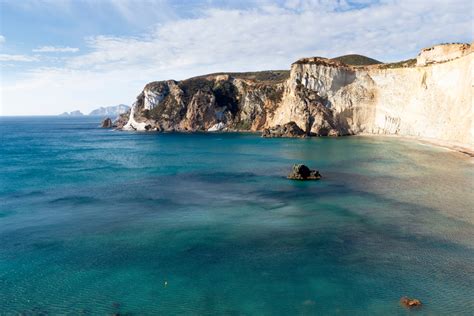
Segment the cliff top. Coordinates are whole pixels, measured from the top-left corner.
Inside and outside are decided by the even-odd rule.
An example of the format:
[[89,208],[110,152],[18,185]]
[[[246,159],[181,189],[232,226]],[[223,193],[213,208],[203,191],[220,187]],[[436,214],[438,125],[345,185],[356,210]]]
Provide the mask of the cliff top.
[[310,64],[321,65],[331,67],[348,67],[350,66],[338,60],[325,58],[323,57],[308,57],[306,58],[302,58],[293,63],[292,65],[299,64]]
[[462,57],[471,53],[472,52],[472,48],[470,44],[460,43],[453,43],[449,44],[443,44],[437,45],[427,48],[422,49],[418,55],[416,65],[419,66],[424,66],[435,63],[440,63],[448,61]]
[[[448,44],[441,44],[422,49],[417,58],[391,63],[384,63],[366,56],[355,54],[344,55],[330,59],[322,57],[312,57],[302,58],[294,62],[292,65],[309,64],[321,65],[331,67],[344,68],[353,70],[362,68],[373,69],[380,69],[401,68],[423,66],[434,63],[439,63],[444,62],[461,57],[472,52],[472,45],[464,43],[452,43]],[[160,90],[166,88],[170,83],[193,86],[202,80],[213,81],[228,80],[232,78],[254,81],[255,82],[265,84],[282,83],[288,79],[290,74],[290,70],[269,70],[265,71],[245,72],[222,72],[214,73],[193,77],[179,81],[172,80],[158,81],[149,83],[144,87],[147,89]]]
[[365,66],[369,65],[382,64],[382,62],[366,56],[355,54],[348,54],[350,55],[345,55],[330,59],[334,61],[339,61],[345,64],[353,66]]
[[285,81],[289,78],[290,70],[266,70],[268,71],[244,72],[224,72],[214,73],[193,77],[185,80],[201,78],[205,78],[209,80],[216,79],[227,79],[232,78],[248,80],[264,82],[269,82],[276,83]]
[[437,49],[448,50],[452,50],[465,51],[470,49],[472,45],[465,43],[443,43],[435,45],[434,45],[430,47],[424,48],[420,51],[419,55],[420,55],[429,51],[435,50]]
[[317,57],[302,58],[293,63],[292,65],[299,64],[314,64],[332,67],[361,68],[378,69],[401,68],[421,66],[424,66],[435,63],[441,63],[465,56],[473,51],[473,47],[471,44],[463,43],[445,43],[422,49],[416,58],[390,63],[383,63],[377,60],[361,55],[353,54],[340,56],[332,59]]

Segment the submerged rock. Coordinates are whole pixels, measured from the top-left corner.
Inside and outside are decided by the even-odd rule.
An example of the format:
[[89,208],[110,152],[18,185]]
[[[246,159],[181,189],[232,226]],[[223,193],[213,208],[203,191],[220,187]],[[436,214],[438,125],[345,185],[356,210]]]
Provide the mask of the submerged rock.
[[101,128],[111,128],[113,127],[113,123],[111,119],[107,117],[103,120],[102,120],[101,124]]
[[287,177],[288,179],[297,180],[318,180],[321,178],[321,174],[317,170],[313,170],[309,169],[306,165],[300,164],[294,164],[292,170],[292,171]]
[[292,121],[283,125],[277,125],[271,128],[265,129],[264,129],[262,133],[262,137],[305,137],[306,133],[294,122]]
[[418,307],[422,305],[421,301],[417,299],[413,299],[405,296],[406,297],[402,297],[400,300],[401,305],[408,308]]

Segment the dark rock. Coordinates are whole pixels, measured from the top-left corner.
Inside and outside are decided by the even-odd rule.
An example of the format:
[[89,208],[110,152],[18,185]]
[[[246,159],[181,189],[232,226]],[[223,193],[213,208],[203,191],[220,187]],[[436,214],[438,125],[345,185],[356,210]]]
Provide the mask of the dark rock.
[[400,300],[401,305],[408,308],[420,307],[422,304],[420,300],[416,299],[409,298],[405,296],[406,297],[402,297]]
[[309,169],[306,165],[300,164],[294,164],[292,170],[292,171],[287,177],[288,179],[297,180],[318,180],[321,178],[321,174],[317,170],[313,170]]
[[262,137],[304,137],[308,136],[306,134],[295,122],[292,121],[283,125],[277,125],[274,127],[266,129],[264,129],[262,133]]
[[104,118],[106,119],[102,120],[101,124],[101,128],[111,128],[113,127],[113,123],[111,119],[109,118]]

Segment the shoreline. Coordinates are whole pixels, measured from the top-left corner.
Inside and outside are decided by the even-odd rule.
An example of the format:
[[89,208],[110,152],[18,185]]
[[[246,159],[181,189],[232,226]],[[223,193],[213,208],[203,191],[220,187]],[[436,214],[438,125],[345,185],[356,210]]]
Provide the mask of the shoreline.
[[[315,136],[303,137],[307,139],[316,138],[330,138],[362,136],[363,137],[386,137],[403,139],[417,142],[423,144],[445,149],[462,154],[470,158],[474,158],[474,149],[463,144],[450,142],[431,138],[426,138],[415,136],[406,135],[384,134],[361,133],[359,134],[336,136]],[[194,133],[210,134],[227,133],[259,134],[261,136],[262,131],[234,130],[206,131],[139,131],[135,130],[134,132],[155,133],[181,133],[185,134]],[[112,130],[129,132],[131,130],[126,130],[119,128],[115,128]],[[301,139],[302,137],[272,137],[275,138],[294,138]]]
[[474,148],[467,147],[466,145],[447,141],[439,140],[431,138],[426,138],[414,136],[406,135],[381,134],[360,133],[362,134],[352,135],[350,136],[365,136],[386,137],[397,138],[409,140],[418,142],[422,144],[436,147],[441,148],[462,154],[470,158],[474,158]]

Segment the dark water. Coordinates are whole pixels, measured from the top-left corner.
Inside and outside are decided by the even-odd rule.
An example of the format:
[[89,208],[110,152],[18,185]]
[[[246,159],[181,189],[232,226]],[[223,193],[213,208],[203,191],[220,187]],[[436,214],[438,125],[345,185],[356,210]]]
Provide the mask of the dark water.
[[[398,304],[402,295],[417,297],[425,304],[415,315],[471,315],[474,310],[474,261],[473,166],[470,160],[459,154],[398,139],[361,137],[306,139],[265,139],[249,134],[148,134],[111,131],[97,128],[97,119],[85,118],[1,118],[0,229],[0,314],[28,313],[33,314],[109,314],[114,313],[178,315],[186,314],[213,315],[397,315],[412,314]],[[319,168],[324,178],[318,182],[293,182],[283,178],[295,161]]]

